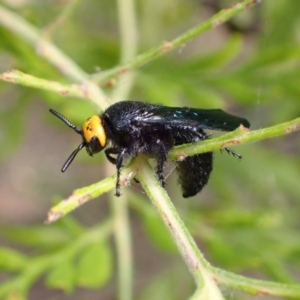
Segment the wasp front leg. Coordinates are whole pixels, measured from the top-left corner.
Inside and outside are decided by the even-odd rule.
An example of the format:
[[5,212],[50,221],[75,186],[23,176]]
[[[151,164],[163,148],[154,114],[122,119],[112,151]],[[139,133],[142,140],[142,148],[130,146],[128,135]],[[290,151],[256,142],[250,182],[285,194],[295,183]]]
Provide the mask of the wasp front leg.
[[125,156],[127,152],[126,149],[122,149],[119,154],[117,158],[116,159],[117,176],[116,187],[116,192],[115,194],[118,198],[121,195],[120,190],[120,181],[121,169],[123,165],[124,156]]
[[[121,168],[123,167],[123,163],[124,157],[125,156],[127,152],[126,149],[113,148],[109,148],[105,150],[105,154],[107,158],[112,164],[116,165],[117,173],[116,187],[116,191],[115,195],[119,197],[121,195],[120,190],[120,182]],[[117,157],[111,156],[113,155],[117,155]]]
[[116,148],[111,148],[113,147],[109,148],[105,150],[105,154],[110,163],[114,164],[115,166],[116,164],[117,160],[118,159],[110,155],[119,155],[120,151],[120,149]]

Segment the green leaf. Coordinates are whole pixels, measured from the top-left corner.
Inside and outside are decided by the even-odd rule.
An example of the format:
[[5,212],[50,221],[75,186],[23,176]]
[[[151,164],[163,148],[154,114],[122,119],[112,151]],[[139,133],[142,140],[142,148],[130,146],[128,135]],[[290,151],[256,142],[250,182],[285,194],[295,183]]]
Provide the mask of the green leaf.
[[28,257],[24,255],[19,252],[6,248],[0,248],[0,269],[5,270],[14,271],[19,270],[23,268],[27,265],[28,261]]
[[299,47],[292,47],[288,49],[278,46],[275,46],[267,49],[263,49],[259,52],[248,60],[245,64],[240,67],[240,72],[248,73],[259,69],[272,68],[279,66],[287,68],[289,61],[296,61],[299,56],[299,51],[300,51]]
[[71,238],[65,230],[56,226],[46,226],[24,227],[12,227],[5,226],[0,227],[1,235],[6,237],[13,241],[20,243],[24,245],[33,246],[44,246],[42,247],[51,246],[55,246],[60,245],[70,240]]
[[86,248],[84,252],[79,259],[77,272],[76,273],[77,277],[76,279],[79,286],[90,288],[97,288],[102,286],[108,282],[111,277],[112,271],[112,256],[110,246],[105,242],[94,244]]
[[67,260],[60,264],[57,264],[49,273],[46,280],[46,285],[51,288],[55,288],[60,289],[66,292],[70,292],[74,289],[75,277],[75,272],[74,267],[71,261]]

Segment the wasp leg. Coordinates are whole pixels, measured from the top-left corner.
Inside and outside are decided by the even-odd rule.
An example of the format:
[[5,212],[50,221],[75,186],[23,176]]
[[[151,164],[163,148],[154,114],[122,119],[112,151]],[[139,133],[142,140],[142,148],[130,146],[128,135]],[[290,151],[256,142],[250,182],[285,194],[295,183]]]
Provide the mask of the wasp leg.
[[[105,150],[105,154],[107,158],[112,164],[116,165],[117,161],[117,159],[116,158],[111,156],[111,154],[116,155],[114,154],[119,154],[120,152],[120,150],[116,148],[109,148]],[[135,178],[133,178],[136,183],[140,183],[140,181],[134,177]]]
[[157,162],[156,173],[160,182],[163,188],[164,186],[165,188],[165,179],[163,171],[164,169],[164,165],[167,160],[167,152],[163,144],[160,144],[160,148],[159,153],[157,160]]
[[122,149],[119,153],[119,154],[115,161],[116,162],[117,174],[116,188],[116,192],[115,195],[119,197],[121,195],[120,190],[120,181],[121,169],[123,165],[124,156],[126,155],[126,149]]
[[229,154],[231,154],[239,160],[243,159],[242,158],[242,157],[243,156],[238,153],[229,148],[226,147],[222,149],[220,149],[221,153],[223,149],[225,149],[225,151]]
[[110,155],[116,155],[120,153],[120,149],[116,148],[109,148],[105,150],[105,154],[110,163],[114,164],[115,166],[116,164],[117,160],[118,159]]

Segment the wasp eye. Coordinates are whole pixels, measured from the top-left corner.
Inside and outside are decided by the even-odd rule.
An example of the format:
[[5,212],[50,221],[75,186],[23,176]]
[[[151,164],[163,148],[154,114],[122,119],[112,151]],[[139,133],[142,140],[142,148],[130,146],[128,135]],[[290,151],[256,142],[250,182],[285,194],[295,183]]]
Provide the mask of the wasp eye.
[[107,140],[105,131],[102,123],[102,119],[98,116],[97,115],[93,116],[84,122],[83,127],[83,137],[89,149],[89,153],[93,154],[101,151],[106,145]]
[[90,141],[86,146],[88,154],[92,156],[92,155],[97,153],[103,150],[104,146],[103,148],[99,142],[98,138],[95,136],[93,137],[92,137]]

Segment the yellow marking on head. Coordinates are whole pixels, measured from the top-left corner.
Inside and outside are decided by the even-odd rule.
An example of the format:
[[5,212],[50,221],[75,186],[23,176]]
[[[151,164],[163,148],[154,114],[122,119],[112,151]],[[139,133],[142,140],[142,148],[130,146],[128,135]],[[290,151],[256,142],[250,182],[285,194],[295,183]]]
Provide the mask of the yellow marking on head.
[[100,144],[103,148],[106,146],[107,138],[106,140],[106,135],[102,122],[101,118],[97,115],[94,115],[85,121],[83,125],[83,135],[87,143],[88,142],[89,143],[94,136],[97,137],[98,140]]

